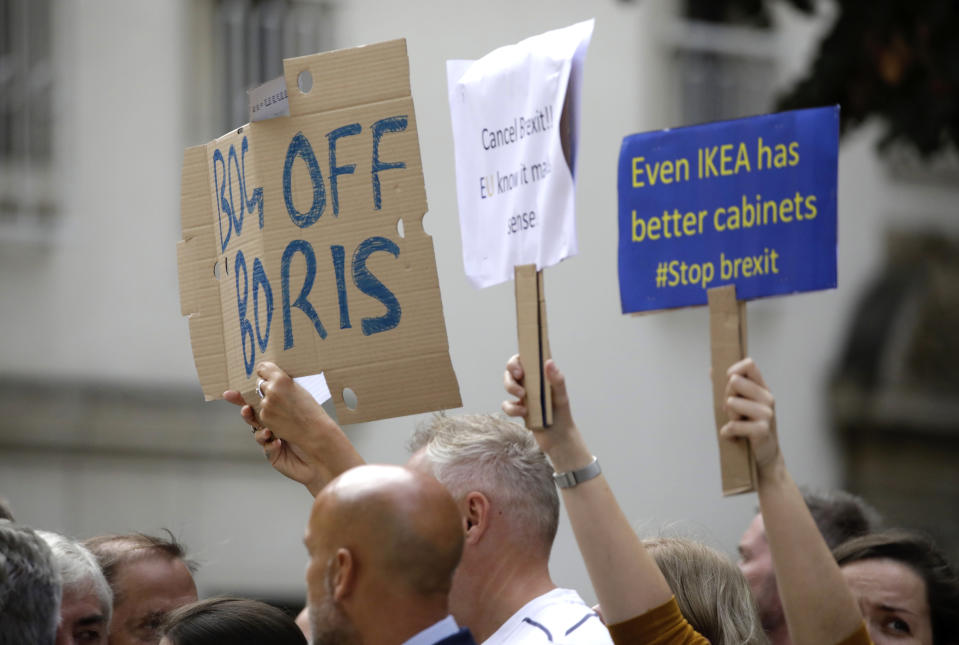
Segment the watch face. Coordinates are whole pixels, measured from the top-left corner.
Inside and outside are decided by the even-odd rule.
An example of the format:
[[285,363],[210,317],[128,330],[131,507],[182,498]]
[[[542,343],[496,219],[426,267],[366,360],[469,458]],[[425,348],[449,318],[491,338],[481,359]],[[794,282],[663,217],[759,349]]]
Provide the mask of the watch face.
[[562,473],[554,473],[554,479],[558,487],[563,488],[571,488],[577,485],[581,481],[577,476],[577,471],[569,471]]

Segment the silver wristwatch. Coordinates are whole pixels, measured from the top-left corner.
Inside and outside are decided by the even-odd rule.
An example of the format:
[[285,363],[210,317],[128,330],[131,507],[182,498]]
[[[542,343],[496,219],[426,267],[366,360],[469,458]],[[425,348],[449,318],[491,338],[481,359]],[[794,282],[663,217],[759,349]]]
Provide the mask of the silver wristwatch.
[[581,483],[594,478],[599,475],[602,471],[597,458],[594,456],[590,464],[582,468],[575,470],[559,473],[554,471],[553,476],[554,481],[559,488],[571,488]]

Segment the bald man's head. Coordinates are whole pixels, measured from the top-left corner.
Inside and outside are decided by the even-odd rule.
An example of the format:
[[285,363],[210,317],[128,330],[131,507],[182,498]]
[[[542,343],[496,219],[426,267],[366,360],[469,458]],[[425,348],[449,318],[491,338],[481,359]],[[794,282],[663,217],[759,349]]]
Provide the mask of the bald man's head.
[[327,485],[316,498],[305,540],[311,558],[307,578],[311,604],[342,603],[358,594],[388,591],[405,599],[418,597],[430,602],[441,601],[445,613],[445,600],[450,588],[453,573],[462,553],[464,533],[461,517],[452,498],[445,488],[432,477],[395,466],[368,466],[351,469]]

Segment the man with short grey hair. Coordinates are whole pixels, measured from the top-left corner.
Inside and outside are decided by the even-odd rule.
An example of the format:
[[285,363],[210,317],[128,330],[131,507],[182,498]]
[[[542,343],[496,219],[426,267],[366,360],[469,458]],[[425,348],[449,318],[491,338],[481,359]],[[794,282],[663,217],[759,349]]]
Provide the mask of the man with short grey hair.
[[49,547],[33,530],[0,519],[0,643],[12,645],[53,645],[56,639],[61,593],[60,578]]
[[553,469],[527,429],[508,420],[490,415],[466,415],[448,416],[438,415],[416,430],[408,445],[414,465],[423,465],[458,499],[465,497],[471,490],[482,489],[502,507],[511,509],[510,521],[516,534],[525,533],[535,557],[548,557],[558,528],[559,514],[559,498],[552,477]]
[[[487,415],[435,416],[430,424],[416,432],[409,446],[415,451],[407,467],[434,475],[449,491],[459,507],[467,533],[462,559],[454,574],[449,607],[457,622],[469,628],[478,642],[488,645],[527,643],[611,644],[610,635],[600,620],[575,591],[557,588],[549,575],[548,562],[558,524],[559,504],[553,481],[553,469],[527,429],[504,419]],[[283,474],[306,485],[314,495],[332,478],[362,460],[336,423],[330,419],[308,393],[275,364],[263,363],[257,369],[262,400],[258,417],[237,392],[226,392],[226,399],[242,407],[241,414],[254,429],[254,434],[272,465]]]
[[409,444],[414,453],[408,466],[430,473],[445,485],[457,502],[466,524],[466,549],[455,575],[449,603],[453,614],[487,645],[527,642],[610,643],[608,632],[597,616],[573,590],[557,588],[549,576],[548,563],[559,520],[559,502],[551,466],[528,429],[510,421],[490,415],[435,416],[429,424],[417,430]]
[[45,531],[36,531],[50,548],[61,578],[62,588],[59,625],[57,635],[57,645],[87,644],[92,645],[107,645],[110,621],[112,612],[113,594],[96,560],[90,552],[79,543],[56,533]]

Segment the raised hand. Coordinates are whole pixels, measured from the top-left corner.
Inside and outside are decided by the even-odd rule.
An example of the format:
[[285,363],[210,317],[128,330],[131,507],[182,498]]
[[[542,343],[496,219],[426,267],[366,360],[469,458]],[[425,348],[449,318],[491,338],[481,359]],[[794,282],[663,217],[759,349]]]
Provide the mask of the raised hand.
[[746,358],[727,369],[728,380],[725,393],[726,397],[726,410],[730,420],[719,430],[723,438],[743,438],[749,441],[756,461],[758,470],[762,474],[782,461],[776,429],[775,400],[752,358]]
[[314,496],[328,482],[342,472],[364,462],[341,429],[329,416],[306,389],[299,385],[283,370],[270,361],[257,365],[257,374],[260,378],[259,388],[262,396],[258,410],[247,404],[237,391],[224,392],[225,399],[241,407],[241,415],[247,423],[253,427],[256,440],[275,469],[286,476],[305,485]]
[[[549,358],[544,365],[547,382],[552,388],[553,425],[533,432],[541,448],[548,454],[556,443],[567,438],[575,427],[570,408],[570,402],[564,376],[553,360]],[[512,417],[524,417],[527,412],[525,397],[526,391],[522,384],[525,373],[518,354],[508,360],[504,374],[504,389],[516,399],[503,401],[502,408],[505,414]]]
[[721,436],[743,438],[749,441],[756,460],[759,475],[757,489],[764,526],[790,635],[793,645],[818,645],[841,642],[852,634],[862,622],[861,614],[793,479],[787,469],[778,444],[774,399],[753,360],[746,358],[728,369],[726,410],[731,420],[721,428]]

